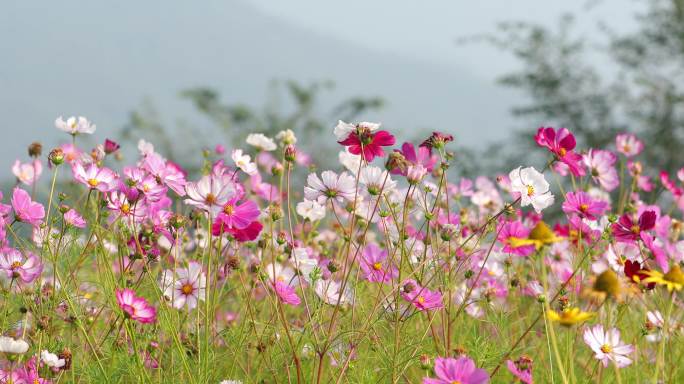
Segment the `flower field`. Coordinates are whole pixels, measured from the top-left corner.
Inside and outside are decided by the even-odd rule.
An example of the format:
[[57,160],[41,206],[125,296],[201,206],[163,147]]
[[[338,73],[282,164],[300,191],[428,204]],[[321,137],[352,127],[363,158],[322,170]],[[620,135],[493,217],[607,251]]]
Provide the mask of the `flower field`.
[[64,134],[64,144],[51,150],[32,143],[27,156],[10,167],[17,182],[0,203],[0,268],[1,291],[0,383],[429,383],[433,384],[534,383],[683,383],[681,335],[684,244],[682,239],[684,200],[684,168],[674,175],[639,162],[648,145],[631,133],[619,134],[609,148],[579,148],[570,129],[546,127],[528,132],[544,163],[512,165],[502,173],[466,178],[453,165],[452,134],[435,132],[420,142],[400,142],[398,133],[375,123],[338,123],[324,139],[338,144],[338,167],[319,170],[291,130],[272,136],[252,132],[241,147],[226,149],[223,142],[187,161],[202,168],[192,173],[155,151],[154,142],[139,141],[136,158],[126,159],[118,142],[97,137],[96,126],[84,117],[59,118],[54,123]]

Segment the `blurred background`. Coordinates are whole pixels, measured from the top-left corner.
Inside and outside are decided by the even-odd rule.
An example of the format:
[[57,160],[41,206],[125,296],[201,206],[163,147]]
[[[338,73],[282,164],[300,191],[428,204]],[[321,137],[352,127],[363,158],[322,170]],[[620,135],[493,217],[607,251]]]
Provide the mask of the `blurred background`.
[[291,127],[301,138],[306,149],[325,164],[324,151],[335,146],[331,131],[338,119],[379,121],[401,141],[422,139],[434,129],[454,135],[456,158],[464,175],[495,168],[512,161],[525,161],[533,134],[540,125],[566,126],[578,135],[581,146],[605,145],[620,131],[637,132],[650,147],[648,159],[654,167],[669,169],[683,164],[684,124],[684,0],[507,1],[495,0],[468,1],[350,0],[344,2],[241,0],[189,2],[121,1],[105,3],[77,0],[62,2],[6,1],[0,10],[0,108],[4,138],[0,143],[0,161],[8,167],[16,158],[27,162],[26,146],[37,139],[48,149],[70,138],[53,127],[56,116],[84,115],[99,127],[91,145],[111,137],[130,147],[141,137],[153,142],[164,155],[186,166],[199,166],[200,158],[192,153],[219,143],[231,147],[240,143],[248,132],[272,133]]

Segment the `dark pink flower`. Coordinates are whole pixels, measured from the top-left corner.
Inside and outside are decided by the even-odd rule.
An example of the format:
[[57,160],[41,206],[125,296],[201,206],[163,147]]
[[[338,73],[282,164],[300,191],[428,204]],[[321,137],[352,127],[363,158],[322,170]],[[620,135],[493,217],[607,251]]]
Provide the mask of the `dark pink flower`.
[[254,201],[248,200],[242,203],[237,203],[237,198],[233,198],[224,205],[222,212],[219,213],[217,219],[223,226],[230,227],[237,229],[243,229],[250,225],[255,220],[259,217],[260,213],[258,206]]
[[124,312],[125,317],[135,320],[141,323],[152,323],[156,321],[156,309],[148,304],[144,298],[136,296],[134,291],[130,289],[122,289],[124,290],[116,289],[116,297],[118,305]]
[[[401,150],[393,150],[402,154],[407,161],[414,165],[420,164],[429,172],[433,171],[434,167],[438,160],[436,155],[432,155],[429,148],[421,146],[416,150],[413,144],[406,141],[402,146]],[[402,170],[399,166],[391,170],[391,174],[401,174],[406,175],[406,169]]]
[[106,154],[111,154],[117,151],[120,147],[120,145],[116,142],[112,140],[108,139],[106,139],[104,143],[103,149]]
[[360,262],[360,266],[366,280],[373,282],[381,282],[385,283],[389,282],[394,278],[398,276],[398,271],[396,267],[392,265],[390,265],[387,259],[388,252],[379,248],[376,244],[370,242],[364,249]]
[[427,148],[430,152],[434,148],[443,148],[446,143],[453,141],[453,136],[449,134],[441,133],[443,132],[433,131],[432,135],[427,139],[420,144],[420,148],[421,147]]
[[582,156],[575,152],[576,141],[572,133],[565,128],[561,128],[557,131],[551,127],[540,127],[535,137],[536,142],[540,147],[545,147],[556,156],[556,158],[567,165],[571,173],[576,176],[583,176],[585,171],[582,165]]
[[568,192],[566,195],[566,200],[562,205],[563,211],[567,214],[576,214],[581,217],[591,220],[596,220],[605,213],[609,206],[608,202],[593,199],[588,193],[582,191],[578,192]]
[[27,223],[36,226],[41,223],[45,215],[44,208],[42,204],[32,201],[29,193],[17,187],[13,191],[13,195],[11,201],[11,203],[15,213],[15,219],[18,221]]
[[212,226],[212,233],[215,237],[223,233],[228,233],[239,242],[253,241],[258,237],[260,233],[264,226],[258,221],[254,221],[250,223],[247,227],[240,229],[232,227],[227,227],[220,222],[219,220],[215,220]]
[[640,239],[644,239],[648,240],[646,231],[653,229],[655,226],[657,216],[654,211],[649,210],[642,213],[636,222],[632,218],[630,214],[623,214],[617,222],[612,224],[612,231],[617,241],[622,242],[633,243]]
[[535,251],[535,245],[519,241],[528,239],[530,233],[530,229],[526,227],[519,221],[510,221],[502,224],[497,240],[504,244],[502,252],[522,256],[527,256],[531,254]]
[[401,294],[404,299],[412,304],[420,311],[439,309],[443,308],[442,295],[439,291],[432,291],[424,287],[422,287],[414,280],[407,280],[402,283],[401,291],[402,290]]
[[483,369],[477,368],[473,360],[467,357],[463,356],[458,358],[446,358],[436,357],[435,362],[434,371],[437,378],[423,378],[422,384],[452,384],[456,383],[465,384],[485,384],[489,382],[489,374]]
[[362,155],[367,162],[371,161],[376,157],[381,157],[385,154],[382,147],[387,146],[395,145],[395,138],[388,131],[382,130],[374,132],[362,126],[358,126],[355,131],[351,131],[345,139],[337,142],[343,145],[349,147],[349,152],[356,155]]
[[302,302],[296,293],[295,288],[279,280],[272,282],[271,284],[276,294],[281,301],[285,304],[297,306]]

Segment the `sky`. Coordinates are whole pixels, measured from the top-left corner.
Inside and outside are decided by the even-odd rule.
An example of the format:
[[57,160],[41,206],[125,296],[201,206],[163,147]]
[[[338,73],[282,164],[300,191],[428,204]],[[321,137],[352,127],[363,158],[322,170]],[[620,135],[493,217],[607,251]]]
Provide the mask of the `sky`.
[[[509,20],[526,20],[553,26],[564,11],[579,13],[577,33],[591,40],[599,20],[608,20],[614,29],[624,31],[634,27],[632,15],[640,3],[622,0],[604,0],[593,6],[583,1],[491,0],[467,1],[349,0],[342,2],[306,0],[208,0],[200,2],[122,0],[108,3],[77,0],[66,2],[6,2],[0,15],[0,112],[4,116],[1,131],[9,136],[0,142],[0,163],[9,167],[15,158],[26,159],[26,145],[38,139],[48,148],[68,139],[53,128],[56,116],[84,115],[98,125],[97,142],[117,135],[132,110],[149,100],[174,135],[180,122],[212,133],[209,121],[196,113],[191,105],[177,96],[180,90],[202,85],[215,88],[226,102],[239,102],[258,107],[265,103],[271,79],[293,79],[305,82],[331,79],[337,84],[333,93],[320,101],[322,110],[349,96],[380,96],[387,100],[387,108],[365,118],[407,135],[417,129],[438,129],[452,133],[462,144],[479,146],[503,136],[514,126],[508,110],[520,100],[520,94],[496,86],[495,78],[518,67],[513,57],[483,43],[457,44],[460,38],[494,31],[498,22]],[[331,128],[337,121],[330,115]]]

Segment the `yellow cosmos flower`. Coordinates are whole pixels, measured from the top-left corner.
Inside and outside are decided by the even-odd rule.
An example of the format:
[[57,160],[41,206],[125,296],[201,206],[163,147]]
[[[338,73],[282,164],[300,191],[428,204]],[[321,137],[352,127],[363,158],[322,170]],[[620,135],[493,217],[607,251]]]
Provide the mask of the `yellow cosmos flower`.
[[545,245],[554,243],[562,240],[562,238],[557,236],[545,222],[539,221],[532,230],[527,238],[520,238],[512,237],[508,239],[510,245],[515,248],[528,245],[534,245],[537,250],[541,249]]
[[562,325],[568,327],[585,321],[592,317],[595,314],[588,312],[584,312],[577,308],[568,308],[559,313],[550,309],[547,316],[550,321],[557,322]]
[[669,272],[665,274],[657,271],[647,271],[643,272],[648,276],[642,281],[647,284],[650,283],[654,283],[660,285],[665,285],[669,292],[676,290],[678,291],[684,289],[684,274],[678,265],[676,265],[671,268]]

